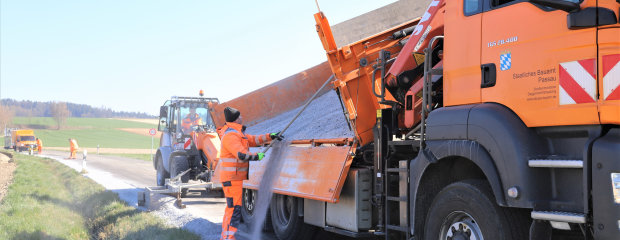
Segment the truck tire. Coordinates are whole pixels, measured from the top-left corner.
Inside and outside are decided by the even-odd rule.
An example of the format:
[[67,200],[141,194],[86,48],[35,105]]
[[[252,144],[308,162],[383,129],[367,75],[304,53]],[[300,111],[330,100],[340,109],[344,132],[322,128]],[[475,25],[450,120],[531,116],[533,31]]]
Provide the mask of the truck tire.
[[467,180],[454,183],[449,185],[439,192],[432,203],[426,219],[424,231],[424,239],[428,240],[447,239],[479,239],[512,240],[528,239],[529,219],[526,212],[520,210],[500,207],[496,203],[490,187],[486,181],[480,180]]
[[312,239],[316,233],[317,228],[313,226],[304,223],[303,217],[300,217],[299,208],[300,201],[295,197],[277,194],[275,194],[271,202],[270,208],[271,216],[271,220],[276,237],[280,240],[305,239]]
[[164,186],[165,184],[165,180],[166,178],[170,178],[170,173],[166,171],[163,165],[163,161],[162,160],[161,155],[158,154],[156,158],[156,181],[158,186]]
[[[187,157],[183,156],[175,156],[171,159],[170,172],[170,178],[173,178],[180,174],[188,169],[189,169],[189,165]],[[189,174],[184,174],[180,179],[182,183],[187,183],[189,180]],[[184,188],[186,189],[182,189],[181,196],[184,197],[189,189]]]
[[[256,221],[254,212],[255,204],[257,200],[257,190],[247,189],[244,188],[242,198],[242,218],[248,229],[250,229],[252,223]],[[265,220],[263,226],[263,231],[271,232],[273,229],[271,222],[271,216],[269,208],[266,213]]]

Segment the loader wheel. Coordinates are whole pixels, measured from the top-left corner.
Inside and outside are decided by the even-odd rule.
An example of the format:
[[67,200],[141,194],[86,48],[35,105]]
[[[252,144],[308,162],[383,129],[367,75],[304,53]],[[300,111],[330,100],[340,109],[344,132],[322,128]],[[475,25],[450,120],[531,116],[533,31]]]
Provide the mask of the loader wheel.
[[299,208],[298,204],[302,203],[295,197],[283,195],[275,194],[271,202],[270,209],[274,232],[279,240],[300,239],[312,239],[317,232],[317,228],[313,226],[304,223],[303,217],[300,217]]
[[164,186],[165,184],[165,180],[166,178],[170,178],[170,173],[165,170],[164,168],[162,159],[160,155],[157,155],[156,164],[156,177],[157,185],[160,186]]
[[[171,164],[170,169],[170,177],[173,178],[182,173],[188,169],[189,169],[189,164],[186,156],[175,156],[172,160],[170,164]],[[180,178],[180,179],[182,183],[187,183],[189,180],[189,173],[184,175]],[[185,196],[188,190],[189,189],[183,189],[182,188],[181,197]]]
[[[243,189],[242,202],[242,218],[248,229],[250,229],[253,222],[257,221],[254,211],[256,207],[256,203],[258,199],[256,190],[248,189]],[[268,232],[272,231],[273,227],[271,221],[271,215],[269,209],[267,209],[263,226],[263,231],[268,231]]]
[[430,240],[466,239],[477,240],[485,239],[510,240],[529,239],[528,230],[530,225],[528,216],[526,212],[521,210],[500,207],[496,204],[489,185],[486,181],[478,180],[467,180],[448,185],[436,196],[427,215],[423,239]]

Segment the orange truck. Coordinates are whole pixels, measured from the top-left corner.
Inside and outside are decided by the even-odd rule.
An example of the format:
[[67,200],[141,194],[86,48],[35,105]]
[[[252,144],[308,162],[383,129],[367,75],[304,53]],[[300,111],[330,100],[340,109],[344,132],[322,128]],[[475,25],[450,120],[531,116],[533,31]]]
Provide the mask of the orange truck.
[[[612,0],[433,0],[423,16],[349,45],[336,46],[328,21],[322,12],[315,14],[317,32],[326,52],[329,67],[336,79],[333,83],[355,135],[353,139],[317,139],[292,142],[274,188],[275,195],[270,206],[271,224],[278,239],[297,239],[309,237],[319,228],[349,237],[399,239],[620,239],[620,46],[619,1]],[[250,179],[244,183],[243,211],[251,217],[254,195],[266,166],[263,161],[250,164]]]
[[36,137],[35,139],[34,131],[29,129],[7,129],[5,135],[5,149],[12,149],[19,152],[26,151],[30,152],[30,153],[34,152],[37,148]]

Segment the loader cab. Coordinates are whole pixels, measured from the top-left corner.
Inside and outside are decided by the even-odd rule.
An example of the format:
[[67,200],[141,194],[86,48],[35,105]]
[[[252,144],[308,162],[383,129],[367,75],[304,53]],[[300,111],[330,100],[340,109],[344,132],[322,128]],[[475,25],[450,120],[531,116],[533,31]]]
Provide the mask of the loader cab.
[[213,103],[219,103],[218,98],[190,97],[173,97],[172,99],[165,102],[160,108],[160,112],[159,131],[162,131],[171,133],[178,138],[181,135],[189,135],[193,131],[215,132],[215,123],[212,117],[213,108],[211,107]]
[[199,130],[203,130],[209,132],[215,131],[215,125],[213,120],[211,117],[210,111],[207,103],[195,102],[186,102],[188,103],[179,104],[177,109],[175,107],[175,116],[174,121],[176,124],[176,132],[180,132],[184,134],[188,134],[193,131]]

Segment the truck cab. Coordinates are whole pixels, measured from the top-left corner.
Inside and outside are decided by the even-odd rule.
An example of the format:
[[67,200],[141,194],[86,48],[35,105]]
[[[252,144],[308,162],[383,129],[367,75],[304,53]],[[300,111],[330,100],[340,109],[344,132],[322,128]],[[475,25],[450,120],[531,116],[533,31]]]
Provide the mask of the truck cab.
[[5,138],[5,148],[11,148],[16,151],[22,152],[23,151],[29,151],[37,149],[36,137],[33,130],[25,129],[8,129]]

